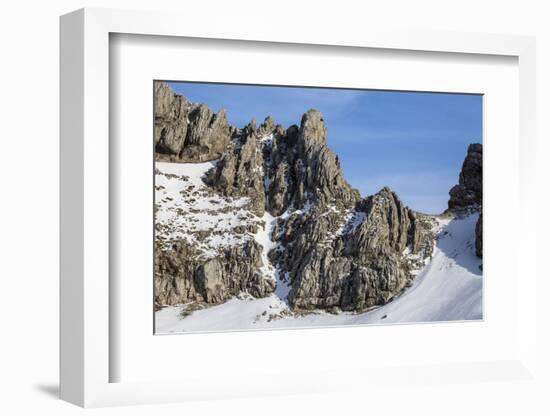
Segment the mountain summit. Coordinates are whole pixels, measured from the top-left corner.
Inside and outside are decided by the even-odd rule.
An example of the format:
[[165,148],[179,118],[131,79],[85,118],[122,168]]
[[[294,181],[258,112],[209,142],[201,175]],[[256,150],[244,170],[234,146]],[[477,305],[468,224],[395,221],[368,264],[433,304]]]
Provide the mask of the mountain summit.
[[[322,114],[313,108],[304,114],[299,125],[284,128],[268,116],[258,127],[254,120],[242,128],[230,126],[223,110],[216,114],[203,104],[192,104],[184,97],[173,92],[167,84],[159,82],[155,85],[155,118],[154,131],[156,155],[155,206],[155,305],[193,304],[198,309],[225,302],[234,297],[250,296],[260,298],[275,295],[281,304],[274,308],[273,319],[289,314],[323,310],[333,313],[344,311],[362,312],[388,303],[413,284],[416,274],[432,257],[436,240],[436,220],[407,208],[395,193],[386,187],[374,195],[364,198],[345,180],[338,158],[327,145],[327,130]],[[479,182],[470,173],[477,170],[477,144],[468,153],[458,187],[451,195],[450,208],[461,207],[481,199]]]

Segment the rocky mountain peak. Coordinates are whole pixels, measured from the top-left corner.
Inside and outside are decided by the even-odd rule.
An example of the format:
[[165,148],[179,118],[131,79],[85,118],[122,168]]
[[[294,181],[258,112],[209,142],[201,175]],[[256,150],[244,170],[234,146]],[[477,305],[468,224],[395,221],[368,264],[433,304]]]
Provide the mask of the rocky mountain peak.
[[340,206],[351,207],[360,199],[359,192],[351,187],[344,177],[337,157],[327,145],[327,131],[322,113],[317,110],[310,109],[303,115],[300,127],[297,132],[296,137],[295,156],[297,191],[295,201],[298,207],[313,201],[322,205],[333,204]]
[[183,96],[173,92],[166,82],[155,82],[154,118],[154,135],[156,159],[161,160],[179,162],[203,162],[219,158],[225,149],[232,135],[233,129],[228,123],[225,110],[215,113],[207,106],[203,104],[192,104]]
[[318,146],[322,146],[326,145],[327,130],[325,125],[323,116],[321,112],[314,109],[310,109],[302,116],[298,139],[299,146],[301,146],[301,152],[303,153],[307,152],[310,148],[316,145]]
[[376,197],[385,198],[391,197],[392,198],[397,198],[397,195],[392,191],[390,187],[386,186],[385,185],[382,189],[372,196]]
[[[202,231],[196,241],[218,241],[224,239],[218,233],[238,233],[240,243],[213,249],[204,257],[197,248],[183,241],[159,247],[157,251],[157,302],[180,303],[195,301],[218,304],[244,290],[253,296],[267,296],[279,285],[288,285],[288,305],[297,310],[330,309],[358,311],[388,302],[410,284],[414,276],[411,271],[432,254],[434,241],[432,220],[407,208],[392,190],[386,186],[374,195],[364,198],[345,179],[338,158],[327,145],[327,129],[321,112],[312,108],[302,116],[300,126],[293,125],[285,129],[268,116],[258,127],[254,119],[244,128],[229,126],[224,110],[216,114],[205,105],[189,103],[183,96],[173,93],[166,84],[158,83],[155,109],[155,139],[158,160],[185,162],[216,161],[201,179],[200,188],[219,208],[211,210],[214,224],[225,224],[225,231]],[[470,180],[465,173],[464,187],[470,186]],[[230,207],[236,200],[239,204],[238,210]],[[163,181],[177,180],[164,175]],[[197,191],[189,187],[190,195]]]
[[276,127],[275,123],[272,118],[273,117],[269,116],[265,118],[263,123],[261,124],[258,132],[258,136],[265,136],[273,133]]
[[243,128],[242,136],[247,136],[255,134],[257,130],[257,127],[255,118],[252,118],[250,122],[246,125],[244,129]]
[[469,145],[467,152],[459,177],[459,183],[451,189],[449,193],[450,197],[448,204],[449,210],[471,207],[481,206],[482,202],[482,163],[483,157],[482,148],[482,144],[476,143]]
[[207,182],[225,194],[234,196],[239,195],[252,197],[256,212],[269,211],[271,215],[278,216],[290,208],[299,209],[312,204],[344,206],[350,208],[359,200],[359,193],[348,184],[344,177],[336,155],[326,145],[326,130],[321,112],[310,109],[302,118],[301,127],[291,126],[286,130],[268,116],[257,129],[254,120],[244,128],[241,135],[233,139],[227,147],[215,169],[208,176]]

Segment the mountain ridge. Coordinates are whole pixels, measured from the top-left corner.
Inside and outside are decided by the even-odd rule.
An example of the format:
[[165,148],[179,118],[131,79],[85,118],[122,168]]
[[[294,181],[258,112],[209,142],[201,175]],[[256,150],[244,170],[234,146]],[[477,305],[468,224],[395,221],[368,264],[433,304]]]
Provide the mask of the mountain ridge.
[[[293,125],[285,129],[268,116],[258,128],[254,120],[242,129],[230,126],[223,110],[216,114],[203,104],[190,104],[185,97],[172,92],[167,84],[157,83],[155,89],[155,145],[157,162],[200,163],[215,161],[201,177],[200,189],[204,196],[219,198],[229,211],[236,201],[246,201],[238,210],[248,218],[222,232],[243,236],[239,243],[219,247],[212,258],[205,259],[194,244],[185,238],[170,240],[170,224],[157,222],[157,243],[155,249],[155,301],[157,305],[188,303],[217,304],[244,293],[261,298],[277,292],[284,293],[281,299],[291,311],[361,311],[388,303],[413,283],[416,271],[430,259],[435,246],[434,220],[405,206],[387,186],[375,194],[364,198],[344,178],[338,158],[327,146],[327,130],[321,113],[313,108],[304,113],[299,126]],[[220,228],[213,226],[204,238],[208,242]],[[461,174],[459,185],[467,185]],[[192,217],[191,210],[180,215]],[[154,208],[163,211],[162,202]],[[449,204],[450,213],[458,208]]]

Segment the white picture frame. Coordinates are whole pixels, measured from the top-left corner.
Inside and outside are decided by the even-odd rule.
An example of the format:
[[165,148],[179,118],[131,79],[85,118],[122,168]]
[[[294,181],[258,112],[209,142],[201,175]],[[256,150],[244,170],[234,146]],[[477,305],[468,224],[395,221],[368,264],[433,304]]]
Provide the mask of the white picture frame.
[[[254,29],[244,35],[235,32],[232,22],[219,21],[215,26],[205,25],[201,19],[188,19],[173,13],[125,11],[101,9],[83,9],[61,17],[61,269],[60,350],[61,398],[82,407],[192,400],[204,398],[250,396],[266,394],[321,392],[368,386],[372,388],[382,380],[390,381],[397,376],[402,380],[429,382],[435,379],[479,383],[485,380],[525,380],[536,376],[536,324],[534,319],[522,319],[536,315],[535,291],[537,276],[534,245],[536,228],[534,212],[535,142],[535,43],[534,38],[504,35],[387,31],[374,29],[327,34],[322,28],[286,28],[283,32],[269,25]],[[519,170],[518,209],[520,216],[516,251],[522,272],[522,285],[517,292],[517,346],[507,359],[474,361],[465,363],[443,362],[436,365],[419,362],[411,376],[410,368],[389,367],[325,370],[333,376],[321,378],[305,369],[296,369],[291,380],[281,374],[269,374],[271,381],[268,385],[249,380],[229,385],[223,375],[216,381],[208,377],[139,382],[113,382],[110,366],[120,358],[110,346],[110,309],[114,308],[109,278],[111,265],[109,247],[110,225],[110,171],[113,167],[109,155],[109,106],[110,88],[109,63],[109,36],[116,33],[153,36],[217,39],[254,42],[276,42],[282,44],[323,45],[391,50],[427,51],[446,54],[499,55],[517,58],[519,70]],[[241,334],[226,334],[234,339]]]

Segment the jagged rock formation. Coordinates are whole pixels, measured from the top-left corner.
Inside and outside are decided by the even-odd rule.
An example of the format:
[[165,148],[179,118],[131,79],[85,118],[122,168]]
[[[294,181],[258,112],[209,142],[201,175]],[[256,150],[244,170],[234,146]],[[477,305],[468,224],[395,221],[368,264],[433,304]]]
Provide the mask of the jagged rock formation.
[[275,288],[275,281],[264,277],[259,270],[262,265],[261,252],[262,248],[254,241],[248,240],[241,246],[225,249],[221,256],[208,259],[201,259],[195,248],[181,239],[168,250],[157,247],[155,251],[155,300],[157,304],[174,304],[192,302],[220,303],[242,292],[246,292],[256,297],[263,297],[273,292]]
[[449,192],[450,198],[448,204],[449,211],[472,210],[479,210],[480,214],[475,230],[476,238],[475,245],[476,255],[481,258],[482,254],[482,178],[483,145],[475,142],[468,147],[467,154],[463,163],[459,178],[459,184],[454,186]]
[[155,90],[154,121],[154,134],[156,159],[184,162],[196,162],[217,159],[222,154],[235,130],[229,126],[226,115],[223,109],[218,113],[214,113],[208,106],[201,104],[193,104],[181,95],[174,93],[166,83],[157,81],[154,86]]
[[[300,126],[293,125],[286,130],[268,117],[258,128],[254,121],[240,130],[212,119],[207,123],[183,114],[205,113],[197,119],[206,120],[212,115],[199,106],[192,110],[184,97],[169,93],[163,84],[158,89],[159,137],[155,128],[157,160],[184,161],[197,161],[215,158],[220,160],[203,176],[201,185],[220,198],[230,201],[247,201],[238,208],[254,217],[222,232],[243,235],[241,239],[205,252],[201,242],[213,240],[211,231],[190,243],[188,236],[157,240],[156,260],[155,291],[158,305],[192,302],[219,303],[244,291],[256,297],[268,296],[279,284],[288,286],[288,303],[295,310],[361,311],[390,301],[413,281],[415,272],[432,253],[434,245],[433,220],[406,207],[390,189],[384,188],[375,195],[362,199],[358,191],[352,188],[344,178],[338,158],[327,146],[327,130],[321,112],[311,109],[303,115]],[[172,223],[168,222],[162,226],[173,231]],[[265,242],[259,239],[260,234],[266,236]],[[180,126],[186,123],[185,132]]]
[[413,280],[412,270],[417,266],[405,253],[409,249],[421,260],[429,256],[433,250],[432,223],[425,218],[419,219],[417,215],[403,205],[394,193],[385,188],[376,194],[357,202],[355,209],[342,211],[319,204],[305,214],[296,214],[279,223],[273,237],[282,242],[283,250],[273,253],[272,257],[288,275],[292,288],[289,295],[290,304],[298,309],[363,310],[370,307],[387,303]]
[[222,156],[215,169],[209,172],[205,180],[210,185],[224,195],[229,196],[245,196],[251,198],[251,209],[257,216],[262,216],[265,210],[265,201],[264,178],[263,167],[264,163],[263,146],[259,139],[258,132],[256,131],[255,122],[251,122],[244,130],[242,134],[229,144]]
[[275,125],[269,116],[257,131],[253,122],[244,129],[244,133],[231,144],[216,167],[209,175],[207,182],[215,188],[228,195],[252,196],[255,212],[261,215],[265,209],[275,216],[280,215],[290,207],[297,208],[310,204],[326,205],[331,202],[341,207],[352,207],[360,198],[358,191],[352,188],[344,179],[337,158],[326,145],[326,129],[321,113],[315,110],[310,110],[303,116],[300,128],[292,126],[285,131],[280,125]]
[[454,186],[449,193],[450,197],[448,205],[449,209],[466,208],[466,207],[481,206],[482,202],[482,144],[475,143],[469,146],[466,157],[463,163],[459,178],[459,184]]

